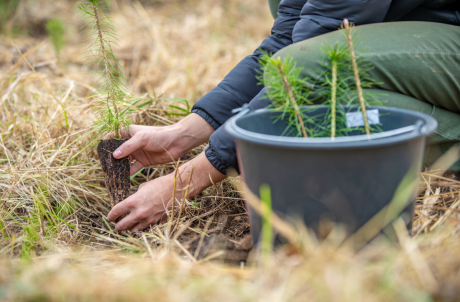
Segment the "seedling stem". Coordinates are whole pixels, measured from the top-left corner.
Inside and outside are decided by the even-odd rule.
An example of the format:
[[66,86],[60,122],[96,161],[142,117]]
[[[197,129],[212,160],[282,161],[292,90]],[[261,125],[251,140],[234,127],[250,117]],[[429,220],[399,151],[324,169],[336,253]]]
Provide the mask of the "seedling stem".
[[336,110],[337,90],[337,60],[333,60],[332,63],[332,81],[331,102],[331,137],[334,138],[336,134]]
[[[102,50],[102,54],[104,59],[105,71],[105,75],[107,78],[107,82],[109,86],[110,99],[112,100],[116,118],[116,121],[120,120],[119,119],[118,106],[117,106],[115,98],[112,92],[113,91],[111,75],[109,70],[109,66],[107,56],[107,52],[106,54],[104,40],[102,36],[102,32],[99,19],[98,13],[98,9],[96,3],[92,2],[96,24],[98,32],[98,36],[100,41],[100,43]],[[116,134],[118,139],[120,139],[121,138],[121,134],[120,127],[118,123],[116,123]]]
[[308,137],[298,105],[293,93],[293,92],[285,74],[282,66],[281,59],[279,59],[276,63],[282,77],[283,83],[286,90],[288,92],[289,98],[295,111],[299,124],[300,125],[303,137]]
[[369,128],[366,110],[361,84],[358,68],[355,55],[353,44],[352,36],[351,34],[349,21],[346,19],[344,19],[344,24],[346,32],[347,39],[350,52],[354,74],[360,105],[363,116],[365,130],[366,134],[370,135],[370,130]]

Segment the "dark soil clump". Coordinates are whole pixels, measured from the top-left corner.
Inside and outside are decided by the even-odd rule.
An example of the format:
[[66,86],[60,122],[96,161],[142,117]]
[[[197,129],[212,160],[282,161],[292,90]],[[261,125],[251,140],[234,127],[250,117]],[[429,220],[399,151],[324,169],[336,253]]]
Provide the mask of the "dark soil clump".
[[109,192],[112,207],[127,198],[130,194],[130,166],[129,157],[125,157],[121,159],[115,159],[113,156],[113,152],[127,140],[107,139],[109,140],[103,140],[98,144],[97,149],[98,154],[104,174],[105,184]]

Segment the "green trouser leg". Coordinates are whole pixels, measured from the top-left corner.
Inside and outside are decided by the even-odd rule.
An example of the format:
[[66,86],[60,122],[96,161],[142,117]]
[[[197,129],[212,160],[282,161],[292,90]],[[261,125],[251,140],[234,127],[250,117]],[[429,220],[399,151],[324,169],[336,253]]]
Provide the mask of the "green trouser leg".
[[[438,128],[435,133],[428,138],[423,165],[424,167],[428,167],[437,159],[451,148],[455,144],[459,142],[460,128],[460,114],[458,113],[452,112],[408,96],[399,93],[377,89],[370,89],[370,91],[380,95],[380,99],[385,106],[414,110],[425,113],[434,117],[439,123]],[[449,169],[460,173],[460,159]],[[452,138],[450,134],[456,134]]]
[[[422,22],[397,22],[367,25],[357,27],[357,34],[362,42],[357,48],[360,57],[365,58],[374,65],[374,69],[370,71],[370,77],[379,83],[375,87],[382,94],[381,98],[385,106],[411,109],[430,114],[437,119],[439,126],[435,134],[429,136],[425,159],[425,166],[430,164],[453,145],[460,141],[460,27],[436,23]],[[346,42],[342,31],[337,31],[291,45],[279,51],[276,55],[284,57],[289,54],[298,62],[297,66],[303,66],[301,76],[311,79],[313,83],[321,77],[324,70],[321,65],[322,57],[320,50],[322,46]],[[460,171],[460,160],[451,169]],[[314,83],[310,89],[315,90]]]
[[270,7],[270,11],[274,19],[278,18],[277,17],[278,7],[281,0],[268,0],[269,6]]

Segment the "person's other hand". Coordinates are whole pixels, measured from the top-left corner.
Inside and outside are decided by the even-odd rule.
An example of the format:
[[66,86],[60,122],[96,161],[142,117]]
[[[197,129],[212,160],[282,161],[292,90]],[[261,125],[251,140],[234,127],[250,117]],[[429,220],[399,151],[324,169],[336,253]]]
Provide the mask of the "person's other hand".
[[138,232],[166,218],[165,208],[169,208],[172,204],[173,182],[173,173],[165,176],[155,179],[141,185],[137,192],[115,206],[108,215],[107,219],[110,221],[114,221],[123,214],[130,213],[116,224],[116,229],[120,231],[123,230],[129,230],[134,233]]
[[[176,160],[190,150],[206,142],[214,131],[213,127],[197,114],[192,113],[178,123],[170,126],[158,127],[150,126],[130,125],[128,134],[122,130],[122,137],[130,139],[121,145],[118,149],[114,151],[113,156],[118,159],[130,155],[130,161],[137,160],[132,166],[130,172],[132,175],[144,167],[159,164],[167,163]],[[105,137],[113,136],[113,134]]]
[[[174,179],[175,173],[170,174],[150,181],[141,185],[136,193],[126,199],[113,207],[107,217],[109,221],[114,221],[119,217],[127,213],[130,213],[115,225],[118,231],[129,230],[133,232],[137,232],[141,231],[150,225],[158,222],[167,217],[164,209],[172,207],[172,198],[174,187]],[[195,158],[179,167],[176,184],[176,200],[182,200],[188,185],[189,185],[187,198],[192,198],[206,188],[213,184],[225,179],[226,176],[215,169],[207,159],[203,152]],[[191,182],[188,184],[191,174],[192,176]]]

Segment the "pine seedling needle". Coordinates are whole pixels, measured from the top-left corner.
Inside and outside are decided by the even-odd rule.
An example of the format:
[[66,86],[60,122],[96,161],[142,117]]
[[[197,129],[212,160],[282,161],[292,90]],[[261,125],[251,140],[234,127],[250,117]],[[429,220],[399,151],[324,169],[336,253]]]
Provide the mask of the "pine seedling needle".
[[345,27],[347,39],[348,44],[350,52],[354,74],[355,79],[356,83],[356,88],[358,92],[358,95],[361,109],[363,117],[365,130],[366,134],[370,135],[370,131],[367,117],[366,108],[363,95],[359,73],[354,50],[352,38],[351,34],[349,21],[346,19],[344,19],[343,23]]
[[298,105],[290,85],[285,74],[281,63],[281,59],[279,57],[276,64],[281,74],[284,86],[289,96],[289,100],[290,100],[295,111],[298,121],[300,125],[303,137],[308,137],[300,112]]
[[[112,101],[115,113],[116,118],[117,122],[119,119],[118,107],[116,103],[115,98],[113,94],[113,87],[111,87],[113,84],[111,80],[111,75],[109,70],[109,66],[107,56],[107,54],[105,50],[105,45],[104,40],[102,36],[102,32],[100,24],[100,21],[98,13],[98,8],[96,3],[92,1],[92,7],[94,12],[94,16],[97,28],[97,32],[102,52],[101,52],[103,57],[105,68],[105,75],[107,79],[107,82],[109,86],[110,97]],[[116,130],[117,138],[121,138],[121,133],[120,128],[118,123],[116,123]]]
[[126,116],[130,111],[129,109],[121,110],[123,101],[131,102],[133,100],[126,84],[126,80],[121,73],[122,68],[114,52],[112,44],[116,44],[117,36],[110,18],[104,14],[103,9],[105,0],[87,0],[89,1],[76,5],[83,17],[87,21],[83,28],[90,31],[88,38],[89,43],[85,51],[87,55],[86,58],[91,60],[86,64],[95,64],[96,68],[92,67],[96,73],[100,73],[100,87],[95,91],[102,95],[106,94],[107,96],[105,109],[100,110],[100,117],[94,124],[103,132],[115,132],[115,139],[121,139],[121,129],[127,129],[132,122]]
[[331,137],[334,138],[336,134],[336,110],[337,90],[337,60],[335,59],[333,60],[332,61],[332,81],[331,102]]

